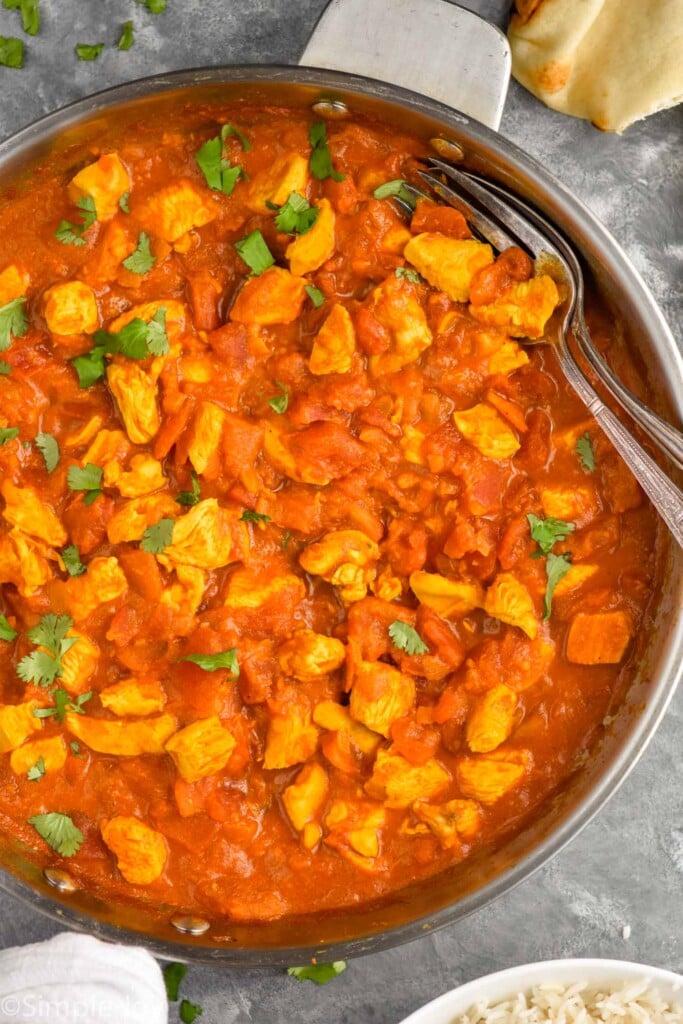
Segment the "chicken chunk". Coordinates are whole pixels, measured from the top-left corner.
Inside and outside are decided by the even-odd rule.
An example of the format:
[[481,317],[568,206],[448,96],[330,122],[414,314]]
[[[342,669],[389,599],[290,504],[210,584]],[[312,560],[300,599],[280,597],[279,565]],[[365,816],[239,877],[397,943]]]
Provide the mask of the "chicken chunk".
[[274,266],[258,276],[249,278],[240,291],[230,311],[229,317],[232,322],[262,326],[292,323],[300,316],[306,296],[306,280],[291,273],[287,270]]
[[378,545],[365,534],[356,530],[330,531],[320,540],[308,546],[300,555],[300,563],[306,572],[319,576],[338,587],[341,599],[347,604],[360,600],[366,596],[369,583],[375,578],[376,572],[375,566],[380,554]]
[[172,543],[165,549],[161,560],[176,565],[184,565],[207,570],[218,569],[241,557],[241,553],[233,544],[233,529],[237,522],[235,514],[218,506],[216,498],[210,498],[201,501],[175,522],[172,535]]
[[104,842],[116,857],[118,869],[125,880],[134,885],[148,885],[160,878],[165,866],[168,852],[166,839],[160,832],[156,831],[138,818],[130,816],[119,816],[101,822],[101,831]]
[[192,230],[203,226],[214,220],[218,213],[218,208],[202,189],[196,186],[190,180],[181,180],[154,192],[136,212],[137,218],[146,230],[169,243],[173,243]]
[[36,491],[27,486],[16,487],[10,479],[6,479],[1,485],[1,492],[5,502],[5,507],[2,514],[5,519],[20,530],[52,547],[61,547],[66,543],[67,533],[57,515],[47,503]]
[[460,845],[461,840],[472,840],[482,827],[483,820],[481,811],[477,803],[471,800],[455,799],[442,804],[432,805],[420,800],[413,805],[413,810],[418,819],[429,827],[445,849],[451,849]]
[[92,334],[99,327],[99,313],[95,294],[89,286],[79,281],[70,281],[53,285],[43,294],[43,311],[48,330],[53,334],[59,336],[68,336],[80,334]]
[[124,431],[103,429],[96,432],[85,454],[81,457],[80,462],[84,466],[88,463],[104,467],[110,464],[116,465],[125,461],[132,451],[132,447]]
[[491,406],[481,403],[466,410],[453,413],[454,422],[460,433],[487,458],[501,460],[510,458],[520,449],[520,444],[515,433],[503,418]]
[[281,646],[278,655],[279,666],[285,674],[304,681],[321,677],[332,673],[344,663],[346,651],[343,643],[337,639],[320,634],[308,629],[302,629],[295,632],[292,637]]
[[89,681],[96,670],[98,665],[100,652],[98,646],[86,636],[73,630],[69,630],[67,637],[77,636],[79,640],[61,657],[62,670],[59,680],[61,686],[74,696],[87,692],[89,688]]
[[293,828],[302,833],[304,844],[308,849],[316,846],[322,834],[318,821],[326,801],[329,788],[327,773],[321,765],[313,763],[304,766],[298,774],[294,782],[285,789],[282,795],[282,801]]
[[554,597],[558,598],[579,589],[599,571],[599,566],[595,564],[583,563],[572,564],[566,574],[556,585],[554,591]]
[[177,728],[177,721],[173,715],[165,714],[133,722],[98,719],[85,715],[67,713],[65,720],[67,728],[80,741],[96,752],[120,756],[159,755],[164,753],[165,745]]
[[420,603],[434,610],[442,617],[462,617],[484,604],[484,592],[478,581],[452,580],[438,574],[416,571],[410,574],[410,587]]
[[500,573],[495,579],[487,591],[484,604],[486,614],[508,624],[522,629],[531,640],[535,639],[538,629],[538,622],[532,598],[525,586],[510,573]]
[[72,178],[68,190],[70,198],[75,202],[87,196],[94,201],[98,221],[103,222],[111,220],[119,211],[119,200],[123,194],[131,190],[131,180],[127,170],[117,153],[109,153],[102,156],[95,162],[85,167]]
[[345,800],[335,800],[330,807],[325,818],[325,826],[329,833],[324,841],[360,869],[371,872],[376,870],[376,859],[380,856],[382,830],[386,823],[386,813],[383,808],[364,802]]
[[471,282],[478,271],[492,263],[494,258],[491,246],[472,239],[454,239],[437,232],[425,232],[412,238],[404,250],[404,256],[432,286],[443,292],[456,302],[468,302]]
[[566,655],[569,662],[584,665],[618,664],[623,657],[632,636],[632,629],[628,615],[622,610],[594,613],[579,612],[572,620],[567,636],[566,647]]
[[110,520],[107,527],[107,535],[111,544],[116,544],[141,540],[147,527],[153,525],[163,518],[173,518],[179,513],[179,507],[173,499],[166,495],[155,495],[144,497],[134,498],[118,509]]
[[392,275],[372,291],[367,309],[390,341],[387,351],[369,356],[370,371],[376,377],[395,372],[415,361],[432,344],[433,338],[423,309],[417,297],[416,286],[405,279]]
[[237,609],[257,609],[272,601],[280,603],[286,602],[295,606],[303,600],[306,594],[305,585],[300,578],[292,574],[286,574],[274,576],[270,573],[260,576],[248,569],[240,569],[233,573],[228,582],[225,603],[226,607]]
[[25,296],[30,283],[30,277],[28,273],[22,266],[15,264],[9,264],[0,274],[0,306],[3,306],[18,298]]
[[[175,568],[177,581],[164,589],[159,601],[163,605],[169,605],[178,615],[194,616],[202,602],[208,579],[208,573],[204,570],[187,565],[177,564]],[[180,635],[177,628],[176,633]]]
[[236,746],[236,740],[230,731],[223,726],[218,715],[196,721],[175,733],[167,743],[165,748],[172,758],[181,777],[185,782],[192,783],[221,771],[227,764]]
[[267,770],[286,768],[308,760],[315,752],[318,741],[318,729],[312,724],[310,712],[307,707],[293,705],[288,707],[285,714],[272,714],[269,722],[263,766]]
[[552,517],[575,523],[577,526],[581,526],[596,516],[600,510],[597,496],[594,488],[590,485],[569,487],[544,487],[539,490],[542,506],[546,517]]
[[37,701],[28,701],[15,705],[0,705],[0,754],[12,751],[19,747],[34,733],[41,731],[42,727],[42,719],[36,718],[33,712],[38,706]]
[[89,564],[86,574],[69,579],[65,585],[66,601],[69,613],[76,622],[82,621],[103,604],[115,600],[124,594],[128,588],[127,580],[115,557],[95,557]]
[[355,331],[352,319],[346,308],[340,304],[335,303],[325,321],[315,337],[309,361],[309,370],[317,376],[333,373],[345,373],[350,370],[356,347]]
[[268,204],[283,206],[293,191],[305,196],[309,177],[307,160],[298,153],[292,152],[278,157],[270,167],[254,175],[247,188],[245,201],[249,209],[256,213],[270,213],[271,209]]
[[121,717],[132,716],[146,716],[162,711],[166,701],[166,696],[161,685],[157,680],[128,678],[111,685],[100,691],[99,695],[102,706],[116,715]]
[[30,740],[17,749],[13,751],[10,757],[10,766],[15,775],[24,776],[41,758],[45,774],[58,771],[65,765],[67,757],[67,748],[65,740],[61,735],[44,739]]
[[323,198],[317,203],[318,215],[312,228],[305,233],[296,237],[288,246],[285,252],[285,257],[289,261],[291,273],[296,276],[301,276],[314,271],[320,267],[333,255],[335,248],[335,213],[329,201]]
[[476,753],[488,753],[494,750],[509,738],[514,728],[518,699],[517,692],[503,683],[499,683],[488,690],[476,700],[468,718],[466,729],[466,738],[470,750]]
[[148,495],[164,487],[167,482],[161,463],[149,454],[142,453],[132,457],[129,471],[124,471],[119,462],[114,461],[104,464],[104,483],[106,487],[116,487],[122,496],[131,498]]
[[415,684],[412,677],[385,663],[361,661],[355,668],[349,708],[352,717],[374,731],[388,737],[392,725],[396,720],[405,716],[413,709],[415,701]]
[[328,421],[318,421],[302,429],[288,433],[282,432],[271,424],[267,424],[264,433],[264,449],[269,461],[278,471],[296,481],[323,487],[333,480],[342,478],[371,458],[371,452],[342,425]]
[[546,324],[561,299],[555,282],[548,275],[542,275],[526,281],[516,282],[492,303],[485,305],[470,305],[470,314],[480,322],[503,330],[513,337],[525,337],[536,339],[543,337]]
[[452,780],[449,772],[440,762],[433,758],[420,765],[414,765],[401,756],[381,748],[377,754],[371,777],[365,785],[365,790],[372,798],[383,801],[386,807],[404,809],[419,800],[430,801],[448,787]]
[[[172,348],[186,329],[188,320],[187,310],[184,303],[175,299],[163,299],[143,303],[133,306],[110,322],[108,330],[113,333],[117,333],[134,319],[139,319],[149,324],[162,308],[164,312],[166,333]],[[158,370],[166,357],[154,358],[153,365]]]
[[464,795],[485,805],[493,804],[519,785],[527,774],[532,762],[531,754],[525,750],[499,750],[485,756],[463,758],[458,764],[456,771],[456,779],[460,789]]
[[53,578],[53,573],[49,559],[56,557],[50,548],[15,528],[0,538],[0,583],[13,583],[23,597],[30,597]]
[[107,382],[116,402],[128,436],[134,444],[144,444],[152,439],[159,430],[160,418],[157,403],[158,387],[154,375],[145,370],[134,361],[117,358],[107,369]]
[[220,460],[221,439],[227,416],[223,409],[213,403],[207,402],[202,402],[194,416],[190,433],[188,451],[190,460],[196,472],[204,475],[209,479],[213,479],[219,475],[221,469]]
[[338,704],[334,701],[322,701],[315,706],[313,713],[313,721],[322,728],[331,732],[348,734],[350,741],[362,754],[370,755],[375,752],[381,740],[379,735],[351,717],[348,707]]

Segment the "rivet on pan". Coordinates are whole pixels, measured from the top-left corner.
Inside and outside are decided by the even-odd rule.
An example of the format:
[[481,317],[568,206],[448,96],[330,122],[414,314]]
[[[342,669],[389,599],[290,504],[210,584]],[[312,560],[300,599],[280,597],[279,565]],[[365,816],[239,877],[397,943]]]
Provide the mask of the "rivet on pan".
[[451,140],[440,137],[434,137],[430,139],[430,144],[437,154],[447,160],[459,162],[464,160],[465,155],[461,146],[457,143]]
[[47,882],[52,886],[61,892],[74,892],[78,889],[78,885],[69,873],[61,869],[55,868],[45,868],[43,874]]
[[171,923],[179,932],[194,935],[202,935],[209,929],[210,925],[207,921],[199,917],[188,915],[183,916],[176,916],[171,919]]
[[350,116],[350,112],[347,106],[343,101],[339,100],[322,99],[312,105],[312,110],[317,114],[328,119],[343,119]]

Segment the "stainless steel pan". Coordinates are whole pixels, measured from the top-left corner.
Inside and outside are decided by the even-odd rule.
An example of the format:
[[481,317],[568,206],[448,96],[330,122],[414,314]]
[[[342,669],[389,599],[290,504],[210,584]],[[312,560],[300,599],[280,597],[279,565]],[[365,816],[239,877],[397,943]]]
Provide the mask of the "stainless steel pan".
[[[374,76],[305,67],[249,66],[205,69],[158,76],[103,92],[49,115],[0,145],[0,202],[9,201],[18,182],[30,180],[31,169],[48,155],[68,168],[73,146],[143,119],[159,119],[174,105],[242,97],[258,102],[320,107],[329,116],[368,112],[434,142],[434,148],[517,190],[559,225],[574,242],[603,302],[613,310],[615,325],[646,369],[663,411],[680,415],[683,392],[683,361],[653,298],[615,241],[554,176],[496,132],[507,85],[509,62],[505,41],[498,31],[443,0],[332,0],[304,56],[305,60]],[[283,965],[359,955],[405,942],[471,914],[530,875],[582,829],[636,764],[673,695],[683,655],[681,552],[672,547],[664,550],[665,585],[653,628],[643,647],[637,677],[589,760],[533,822],[496,850],[486,850],[454,870],[402,891],[376,905],[252,926],[184,917],[160,906],[154,912],[129,904],[108,905],[79,888],[64,869],[38,871],[17,844],[0,847],[0,888],[69,926],[123,942],[143,944],[161,956],[239,966]],[[376,79],[389,76],[438,95],[437,100]],[[395,58],[384,75],[381,62],[389,55]],[[430,30],[420,43],[425,16]]]

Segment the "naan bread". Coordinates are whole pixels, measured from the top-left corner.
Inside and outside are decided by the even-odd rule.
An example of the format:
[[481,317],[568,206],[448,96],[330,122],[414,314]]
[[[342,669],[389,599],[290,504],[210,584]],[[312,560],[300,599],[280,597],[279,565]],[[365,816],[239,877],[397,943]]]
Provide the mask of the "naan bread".
[[674,105],[683,99],[683,0],[517,0],[517,14],[513,15],[508,33],[512,51],[512,70],[516,79],[549,106],[565,113],[589,119],[601,130],[620,132],[635,121],[657,111]]

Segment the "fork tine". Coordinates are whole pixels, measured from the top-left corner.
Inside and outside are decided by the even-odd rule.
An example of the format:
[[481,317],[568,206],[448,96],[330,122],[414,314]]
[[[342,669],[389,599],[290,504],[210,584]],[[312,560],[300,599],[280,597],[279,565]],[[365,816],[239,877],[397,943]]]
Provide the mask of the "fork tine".
[[430,166],[434,166],[442,173],[480,203],[510,231],[514,234],[527,249],[537,258],[546,253],[561,259],[561,255],[552,245],[547,237],[536,230],[533,224],[518,214],[507,201],[500,198],[498,193],[484,185],[476,178],[464,173],[446,162],[434,158],[429,160]]
[[[474,208],[448,186],[441,181],[434,173],[419,171],[419,176],[437,195],[462,213],[472,228],[499,252],[519,244],[484,213]],[[449,167],[445,163],[443,167]]]

